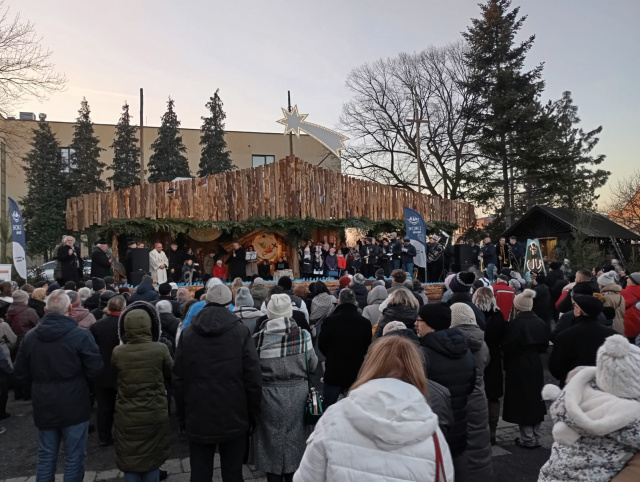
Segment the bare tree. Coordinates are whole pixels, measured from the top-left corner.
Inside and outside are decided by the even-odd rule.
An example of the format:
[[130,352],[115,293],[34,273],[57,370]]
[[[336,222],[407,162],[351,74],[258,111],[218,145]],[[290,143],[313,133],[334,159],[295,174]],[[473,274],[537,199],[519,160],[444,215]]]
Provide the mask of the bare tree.
[[[49,94],[62,90],[66,82],[65,75],[56,72],[54,67],[50,60],[52,52],[41,46],[41,38],[37,36],[34,26],[30,21],[22,21],[20,14],[10,15],[9,8],[5,8],[0,18],[0,114],[6,117],[12,110],[27,98],[35,98],[39,100],[45,100]],[[4,2],[0,2],[0,11],[3,7]]]
[[607,209],[612,220],[622,225],[635,232],[640,234],[640,169],[635,171],[617,180],[613,187],[610,188],[610,200]]
[[431,47],[419,53],[405,54],[364,65],[352,71],[347,80],[347,86],[354,94],[354,98],[344,105],[341,120],[342,128],[350,134],[351,140],[343,154],[346,172],[356,176],[414,190],[418,187],[417,172],[415,123],[406,121],[414,116],[414,106],[419,117],[427,122],[421,124],[421,185],[431,194],[453,199],[464,197],[467,188],[465,174],[477,162],[475,139],[470,130],[464,112],[473,99],[463,86],[468,74],[464,58],[464,44],[460,42],[440,48]]

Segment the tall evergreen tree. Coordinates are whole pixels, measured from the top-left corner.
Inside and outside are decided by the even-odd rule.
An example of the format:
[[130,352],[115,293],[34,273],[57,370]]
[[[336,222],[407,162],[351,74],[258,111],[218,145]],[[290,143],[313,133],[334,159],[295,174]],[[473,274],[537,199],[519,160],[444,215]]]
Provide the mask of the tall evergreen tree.
[[140,183],[140,150],[138,146],[138,140],[135,135],[137,128],[130,123],[131,117],[129,110],[129,105],[125,102],[122,109],[122,114],[116,128],[116,136],[113,143],[110,147],[114,149],[114,155],[113,164],[107,168],[114,171],[114,174],[108,179],[113,182],[115,189],[122,189],[131,186],[136,185]]
[[99,146],[99,139],[95,136],[93,124],[90,117],[91,112],[87,100],[83,98],[79,111],[79,115],[74,126],[74,134],[70,146],[73,150],[70,156],[70,161],[72,168],[69,175],[71,194],[76,195],[98,191],[104,191],[107,187],[107,183],[101,178],[107,164],[100,161],[100,154],[104,149]]
[[61,237],[65,231],[65,223],[66,195],[68,182],[64,172],[59,143],[46,121],[41,120],[33,131],[33,140],[31,144],[31,149],[23,159],[23,168],[26,174],[27,194],[21,198],[22,209],[25,225],[27,251],[34,254],[43,254],[47,260],[51,251],[60,243]]
[[574,211],[591,211],[595,209],[598,197],[594,192],[607,182],[610,172],[600,169],[591,170],[591,167],[601,165],[605,159],[605,155],[592,155],[593,150],[599,142],[599,135],[602,131],[602,125],[586,133],[579,125],[581,121],[578,115],[578,106],[574,104],[570,91],[565,91],[560,99],[554,102],[550,101],[545,108],[545,114],[553,124],[552,148],[549,154],[549,162],[545,163],[546,171],[544,180],[548,194],[548,203],[560,207],[564,207]]
[[210,113],[210,117],[202,117],[203,123],[201,130],[201,136],[200,145],[202,145],[198,176],[202,177],[231,170],[236,168],[231,159],[229,151],[226,151],[226,142],[224,136],[224,121],[226,115],[223,109],[223,104],[218,94],[219,90],[218,88],[214,95],[206,105]]
[[167,110],[162,117],[161,125],[158,130],[158,136],[151,146],[154,152],[150,157],[148,167],[150,175],[149,182],[167,182],[172,180],[177,177],[189,177],[191,176],[187,157],[183,154],[187,151],[179,131],[180,123],[174,110],[174,102],[170,97],[167,103]]
[[468,111],[471,126],[480,134],[479,147],[485,159],[483,166],[475,174],[475,181],[484,180],[484,189],[476,193],[476,200],[502,205],[507,226],[511,224],[516,192],[526,190],[532,178],[528,173],[531,163],[535,163],[544,147],[541,142],[545,128],[544,119],[540,116],[541,108],[539,98],[544,88],[542,77],[542,64],[529,71],[524,69],[526,55],[533,45],[535,35],[518,44],[514,41],[526,18],[519,16],[519,7],[510,10],[511,0],[489,0],[481,7],[481,18],[472,20],[472,24],[463,35],[469,46],[466,58],[472,73],[466,87],[479,99]]

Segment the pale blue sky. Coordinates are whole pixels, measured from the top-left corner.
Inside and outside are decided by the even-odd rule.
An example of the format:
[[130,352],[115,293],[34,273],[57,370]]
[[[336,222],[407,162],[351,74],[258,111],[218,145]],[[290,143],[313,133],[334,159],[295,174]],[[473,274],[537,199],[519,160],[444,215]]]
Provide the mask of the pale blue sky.
[[[20,110],[47,113],[50,120],[73,121],[82,96],[86,96],[92,108],[94,122],[116,123],[123,101],[127,99],[137,113],[139,87],[145,88],[145,123],[158,126],[168,94],[176,100],[176,110],[184,127],[199,127],[206,100],[219,86],[227,114],[227,129],[279,132],[283,129],[278,123],[288,88],[302,113],[309,113],[308,121],[332,127],[337,124],[343,103],[350,98],[344,82],[351,68],[376,59],[457,41],[471,18],[479,16],[478,0],[341,0],[304,1],[262,0],[201,1],[136,0],[86,1],[72,0],[5,0],[5,4],[35,23],[44,45],[54,50],[53,62],[68,76],[68,89],[45,103],[27,102]],[[564,90],[571,90],[586,129],[604,125],[598,152],[607,154],[606,166],[617,178],[640,165],[638,146],[640,99],[636,85],[640,76],[640,1],[636,0],[515,0],[528,17],[522,37],[536,33],[536,42],[529,56],[530,65],[545,61],[546,98],[559,98]]]

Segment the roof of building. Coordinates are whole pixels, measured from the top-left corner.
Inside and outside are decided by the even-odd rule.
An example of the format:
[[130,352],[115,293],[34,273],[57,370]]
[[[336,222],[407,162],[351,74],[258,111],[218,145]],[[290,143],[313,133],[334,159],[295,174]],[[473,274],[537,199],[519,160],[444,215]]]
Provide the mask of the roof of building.
[[613,237],[623,240],[640,240],[640,235],[637,234],[614,222],[602,214],[589,212],[585,212],[577,214],[565,209],[536,205],[528,211],[502,235],[506,236],[529,237],[542,237],[554,235],[571,234],[574,230],[578,230],[588,237],[593,238],[602,238],[607,239]]

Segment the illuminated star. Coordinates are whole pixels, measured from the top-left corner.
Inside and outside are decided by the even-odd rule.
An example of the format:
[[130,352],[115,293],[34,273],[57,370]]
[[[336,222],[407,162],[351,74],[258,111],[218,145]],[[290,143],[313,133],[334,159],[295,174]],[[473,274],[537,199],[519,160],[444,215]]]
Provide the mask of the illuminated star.
[[282,108],[283,113],[285,117],[277,121],[279,123],[285,125],[285,135],[291,132],[295,133],[299,137],[301,128],[305,130],[303,125],[302,125],[308,115],[306,114],[299,114],[297,105],[295,105],[290,112],[286,108]]

